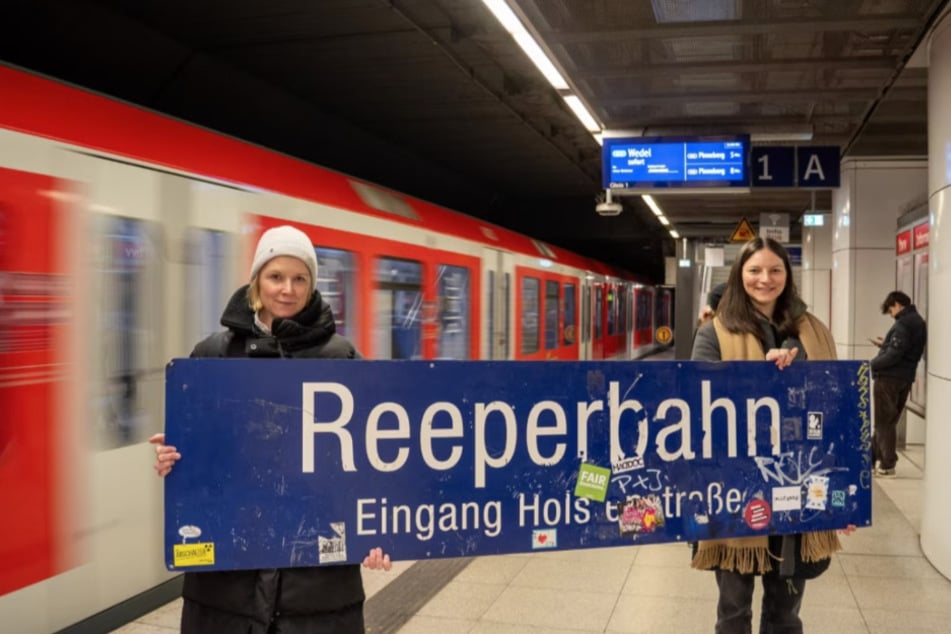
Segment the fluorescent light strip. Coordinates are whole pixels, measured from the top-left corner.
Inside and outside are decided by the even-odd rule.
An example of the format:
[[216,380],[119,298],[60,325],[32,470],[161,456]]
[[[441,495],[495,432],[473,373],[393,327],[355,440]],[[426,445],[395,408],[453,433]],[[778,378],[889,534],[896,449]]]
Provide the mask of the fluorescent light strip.
[[579,98],[572,94],[562,94],[571,90],[570,86],[536,41],[526,29],[519,18],[512,10],[505,0],[482,0],[485,5],[492,13],[504,28],[513,38],[552,86],[561,93],[568,106],[589,132],[595,135],[596,140],[601,143],[599,136],[602,127],[591,114]]
[[578,97],[574,95],[568,95],[563,98],[575,115],[584,125],[589,132],[596,133],[601,131],[600,125],[595,120]]
[[483,2],[509,33],[513,33],[524,29],[520,21],[505,1],[506,0],[483,0]]
[[642,199],[656,216],[662,216],[663,212],[658,205],[650,195],[642,195]]
[[499,21],[505,30],[511,34],[513,38],[554,88],[558,90],[569,90],[570,88],[566,81],[525,28],[519,19],[504,0],[484,0],[482,1]]
[[[670,222],[666,217],[660,207],[651,195],[643,194],[642,199],[658,219],[663,226],[670,226]],[[676,239],[680,237],[678,232],[671,227],[669,230],[671,237]]]
[[558,90],[569,90],[569,85],[535,41],[525,30],[518,32],[513,32],[512,35],[515,40],[530,59],[542,73],[552,86]]

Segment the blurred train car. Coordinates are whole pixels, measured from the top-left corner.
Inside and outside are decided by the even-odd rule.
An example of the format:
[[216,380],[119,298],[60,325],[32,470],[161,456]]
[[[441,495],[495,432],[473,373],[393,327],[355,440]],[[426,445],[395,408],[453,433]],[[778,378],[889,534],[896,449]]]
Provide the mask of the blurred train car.
[[228,137],[5,66],[0,66],[0,402],[0,509],[0,630],[45,633],[69,626],[171,580],[162,560],[162,484],[150,469],[152,454],[142,442],[163,426],[164,366],[171,357],[186,356],[201,337],[220,329],[218,318],[229,294],[246,280],[251,247],[264,229],[287,222],[310,235],[319,259],[318,287],[334,309],[338,328],[370,359],[629,359],[653,352],[657,328],[672,325],[671,290],[500,227]]

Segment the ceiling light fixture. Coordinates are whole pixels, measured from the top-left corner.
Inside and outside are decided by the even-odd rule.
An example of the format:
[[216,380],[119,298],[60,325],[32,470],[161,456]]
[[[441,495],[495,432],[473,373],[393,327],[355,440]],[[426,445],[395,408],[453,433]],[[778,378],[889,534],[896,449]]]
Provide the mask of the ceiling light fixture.
[[483,2],[509,33],[554,88],[558,90],[570,90],[569,86],[564,78],[531,35],[527,31],[519,19],[504,0],[483,0]]
[[750,137],[750,141],[754,143],[761,143],[787,141],[811,141],[813,138],[813,127],[810,123],[801,125],[783,126],[770,127],[766,126],[750,127],[747,131]]
[[593,116],[578,96],[572,93],[572,88],[550,58],[546,54],[534,37],[530,34],[521,20],[515,13],[505,0],[481,0],[512,37],[547,80],[559,93],[575,115],[600,144],[601,126]]
[[568,106],[573,111],[575,115],[584,125],[589,132],[595,133],[599,133],[601,128],[597,121],[596,121],[579,98],[575,95],[565,95],[564,99]]
[[671,226],[668,218],[664,215],[663,211],[650,194],[642,194],[641,197],[644,202],[651,210],[661,224],[666,227],[670,227],[669,232],[674,239],[679,238],[679,233]]
[[663,212],[658,205],[650,195],[644,194],[646,195],[642,195],[642,199],[656,216],[662,216]]

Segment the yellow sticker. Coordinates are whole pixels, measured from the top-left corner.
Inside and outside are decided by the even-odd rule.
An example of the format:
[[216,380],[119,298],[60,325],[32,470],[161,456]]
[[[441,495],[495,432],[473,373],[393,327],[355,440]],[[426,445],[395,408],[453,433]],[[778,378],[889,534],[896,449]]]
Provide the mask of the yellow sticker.
[[215,556],[214,543],[194,543],[192,544],[178,544],[173,546],[173,552],[174,566],[178,567],[199,566],[213,565],[215,562]]

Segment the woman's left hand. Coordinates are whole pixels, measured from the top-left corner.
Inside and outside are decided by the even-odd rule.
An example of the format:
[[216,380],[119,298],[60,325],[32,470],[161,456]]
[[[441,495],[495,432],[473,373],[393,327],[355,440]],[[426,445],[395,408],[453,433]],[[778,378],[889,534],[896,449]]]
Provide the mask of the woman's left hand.
[[848,525],[839,531],[845,535],[850,535],[857,530],[857,526],[852,524]]
[[772,348],[766,354],[766,360],[774,362],[780,370],[790,365],[798,353],[798,348],[784,349],[786,348]]
[[363,559],[363,566],[368,569],[389,571],[392,567],[392,564],[389,555],[384,554],[381,548],[377,547],[370,550],[368,556]]

